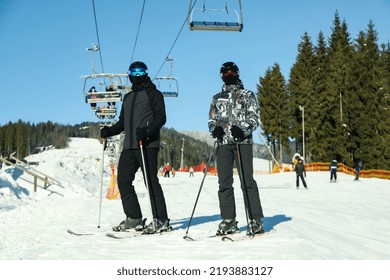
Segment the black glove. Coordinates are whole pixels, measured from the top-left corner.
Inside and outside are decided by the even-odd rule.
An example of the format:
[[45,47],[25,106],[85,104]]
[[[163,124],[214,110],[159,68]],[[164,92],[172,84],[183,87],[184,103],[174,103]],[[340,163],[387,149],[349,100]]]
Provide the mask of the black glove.
[[100,137],[104,139],[110,136],[110,131],[109,127],[105,126],[100,130]]
[[242,129],[236,126],[232,126],[230,130],[231,130],[231,133],[233,137],[239,141],[243,141],[244,137],[244,133]]
[[138,141],[143,140],[148,140],[146,139],[150,136],[150,132],[148,128],[146,127],[138,127],[136,130],[136,138]]
[[218,126],[216,126],[213,131],[212,133],[212,137],[215,138],[216,138],[220,140],[222,140],[222,139],[225,134],[225,133],[222,127]]

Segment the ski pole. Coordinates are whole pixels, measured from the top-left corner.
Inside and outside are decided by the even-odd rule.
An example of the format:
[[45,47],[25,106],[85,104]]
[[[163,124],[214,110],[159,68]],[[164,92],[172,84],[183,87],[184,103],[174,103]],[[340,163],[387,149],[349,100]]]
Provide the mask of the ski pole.
[[214,145],[209,157],[205,170],[203,178],[197,195],[196,199],[191,215],[188,226],[186,232],[185,236],[182,238],[187,239],[193,239],[189,237],[188,238],[188,233],[193,217],[195,211],[200,195],[205,179],[206,175],[207,175],[207,171],[209,167],[211,160],[212,157],[215,151],[217,140],[217,138],[214,143]]
[[[236,137],[235,142],[236,142],[237,154],[239,171],[241,175],[243,188],[244,201],[246,200],[247,203],[244,203],[246,216],[247,223],[249,226],[249,219],[253,219],[251,207],[249,199],[249,196],[246,184],[245,177],[243,170],[241,154],[240,147],[238,143],[238,139]],[[248,216],[249,214],[249,218]]]
[[102,205],[103,189],[103,184],[104,166],[104,152],[107,146],[107,139],[104,139],[103,142],[102,157],[102,161],[101,178],[101,183],[100,194],[99,211],[98,226],[96,227],[100,228],[101,216]]
[[[139,140],[140,149],[142,161],[144,173],[145,180],[145,184],[148,192],[150,204],[150,209],[153,217],[153,210],[152,199],[154,203],[155,203],[154,199],[151,194],[152,194],[152,191],[149,186],[149,180],[148,173],[146,170],[146,165],[144,156],[144,152],[142,140]],[[156,225],[153,220],[153,222],[152,223],[154,232],[156,229]],[[157,212],[157,207],[155,207],[155,208]]]

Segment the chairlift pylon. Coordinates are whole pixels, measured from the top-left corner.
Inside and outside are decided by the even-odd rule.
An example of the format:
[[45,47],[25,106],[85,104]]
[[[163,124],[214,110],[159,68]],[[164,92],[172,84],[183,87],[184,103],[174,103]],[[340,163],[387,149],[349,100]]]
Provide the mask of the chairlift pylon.
[[[206,0],[203,3],[202,8],[197,8],[192,5],[192,0],[190,2],[188,17],[188,24],[191,31],[195,30],[216,31],[226,31],[241,32],[243,28],[243,24],[242,9],[241,0],[237,0],[238,7],[235,9],[228,7],[228,1],[226,1],[225,7],[221,8],[207,8],[206,4]],[[219,14],[220,17],[211,17]]]
[[159,81],[159,84],[160,86],[160,81],[164,80],[168,81],[168,89],[159,87],[159,88],[162,93],[164,97],[178,97],[179,92],[178,79],[172,76],[172,63],[174,60],[173,58],[169,57],[167,57],[166,60],[167,61],[170,63],[170,74],[167,76],[161,76],[154,78]]

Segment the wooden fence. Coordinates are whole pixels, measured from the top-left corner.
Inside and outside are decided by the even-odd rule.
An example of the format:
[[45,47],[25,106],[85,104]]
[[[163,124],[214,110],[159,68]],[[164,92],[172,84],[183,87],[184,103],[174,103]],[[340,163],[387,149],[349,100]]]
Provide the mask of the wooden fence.
[[15,161],[15,163],[5,158],[0,156],[0,160],[4,163],[20,170],[32,176],[33,176],[34,182],[33,181],[34,188],[34,192],[38,191],[37,190],[37,183],[38,179],[42,181],[44,185],[43,184],[44,189],[46,189],[52,184],[62,185],[61,184],[61,183],[53,178],[34,168],[28,165],[28,163],[22,161],[11,155],[10,158],[11,159]]

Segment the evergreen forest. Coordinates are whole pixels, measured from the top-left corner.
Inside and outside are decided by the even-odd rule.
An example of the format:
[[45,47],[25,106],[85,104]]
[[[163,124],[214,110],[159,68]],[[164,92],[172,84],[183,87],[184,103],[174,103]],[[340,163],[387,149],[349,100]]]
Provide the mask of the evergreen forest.
[[356,39],[351,39],[346,22],[341,20],[336,11],[333,23],[331,35],[327,40],[320,31],[315,43],[306,31],[301,37],[295,62],[290,70],[288,80],[282,75],[280,67],[277,63],[267,69],[266,73],[260,77],[257,91],[263,135],[275,152],[289,149],[291,141],[295,140],[296,148],[302,156],[304,151],[306,162],[329,162],[335,159],[349,166],[353,166],[356,161],[362,161],[364,169],[390,169],[390,68],[390,43],[378,44],[378,36],[373,21],[369,22],[366,30],[360,32]]
[[[27,156],[45,149],[49,147],[61,148],[65,148],[69,137],[99,138],[100,132],[100,127],[98,122],[86,122],[76,125],[64,125],[52,122],[48,122],[33,124],[19,120],[15,123],[10,122],[4,126],[0,126],[0,150],[2,155],[6,157],[15,152],[15,157],[22,159]],[[159,158],[159,164],[163,165],[168,162],[177,170],[181,164],[181,152],[184,143],[183,160],[183,166],[197,165],[207,161],[213,148],[203,142],[178,132],[172,128],[167,128],[163,127],[161,131],[161,138]]]

